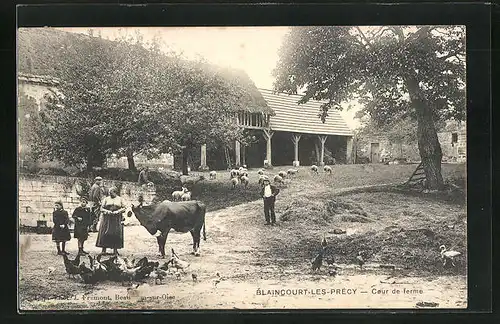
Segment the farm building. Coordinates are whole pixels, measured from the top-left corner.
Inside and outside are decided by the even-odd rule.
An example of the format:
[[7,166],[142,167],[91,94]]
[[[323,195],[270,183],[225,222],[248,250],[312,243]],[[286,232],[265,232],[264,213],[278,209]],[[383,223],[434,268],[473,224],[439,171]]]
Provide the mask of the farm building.
[[[210,150],[203,146],[200,153],[192,152],[192,159],[188,162],[192,168],[209,169],[225,169],[231,166],[247,165],[247,167],[261,167],[267,165],[302,165],[344,163],[352,163],[353,133],[344,120],[337,111],[330,111],[326,122],[322,123],[318,116],[322,102],[312,100],[305,104],[297,104],[301,96],[278,93],[264,89],[258,89],[267,106],[262,105],[245,111],[239,111],[237,121],[240,126],[250,133],[255,140],[248,146],[243,146],[237,140],[227,152],[221,149]],[[177,158],[176,168],[180,168],[181,159]],[[255,93],[256,98],[260,97]]]
[[[395,159],[402,159],[415,162],[420,161],[420,157],[417,143],[400,143],[392,142],[388,137],[383,134],[372,134],[359,140],[357,144],[357,156],[358,160],[363,159],[371,163],[380,163]],[[437,133],[443,156],[443,162],[464,162],[466,159],[466,124],[450,120],[446,122],[446,126]]]

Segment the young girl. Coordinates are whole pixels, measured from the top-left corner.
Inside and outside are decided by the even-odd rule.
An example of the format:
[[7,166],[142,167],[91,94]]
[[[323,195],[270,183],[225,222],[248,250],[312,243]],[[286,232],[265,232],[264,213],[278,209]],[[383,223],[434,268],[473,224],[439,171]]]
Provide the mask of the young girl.
[[88,201],[86,197],[81,197],[81,206],[77,207],[73,212],[72,217],[75,221],[74,234],[74,238],[78,239],[78,254],[86,255],[89,254],[85,251],[83,249],[84,242],[88,239],[88,229],[91,224],[91,214],[90,209],[87,205]]
[[[67,211],[63,209],[63,205],[61,201],[55,202],[55,209],[53,213],[53,222],[54,224],[52,232],[52,241],[56,242],[57,252],[58,255],[69,254],[65,250],[65,246],[66,242],[70,240],[70,233],[68,225],[69,223],[69,217]],[[62,248],[60,246],[62,243]]]

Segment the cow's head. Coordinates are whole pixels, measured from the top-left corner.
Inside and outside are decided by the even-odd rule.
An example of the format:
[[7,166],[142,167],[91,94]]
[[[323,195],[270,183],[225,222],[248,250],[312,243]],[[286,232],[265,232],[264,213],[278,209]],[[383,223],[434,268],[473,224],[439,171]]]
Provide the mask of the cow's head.
[[133,203],[131,206],[131,210],[127,211],[127,216],[130,217],[133,215],[136,217],[140,224],[146,228],[150,234],[154,235],[157,231],[156,225],[152,219],[152,215],[154,210],[154,206],[143,206],[144,200],[142,196],[139,196],[139,203],[136,207]]

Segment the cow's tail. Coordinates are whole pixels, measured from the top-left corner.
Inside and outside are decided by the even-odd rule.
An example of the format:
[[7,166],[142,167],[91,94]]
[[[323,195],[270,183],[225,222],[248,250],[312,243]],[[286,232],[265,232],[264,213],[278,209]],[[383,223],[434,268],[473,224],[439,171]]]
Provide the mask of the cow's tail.
[[199,203],[200,213],[202,214],[203,220],[203,240],[206,241],[206,225],[205,221],[206,207],[203,203]]

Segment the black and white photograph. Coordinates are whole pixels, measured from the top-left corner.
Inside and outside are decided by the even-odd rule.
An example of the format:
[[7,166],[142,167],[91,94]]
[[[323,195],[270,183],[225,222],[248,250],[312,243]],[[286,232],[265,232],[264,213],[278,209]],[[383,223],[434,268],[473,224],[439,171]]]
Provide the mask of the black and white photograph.
[[320,26],[90,27],[18,27],[17,33],[18,239],[18,310],[211,310],[368,309],[467,309],[468,301],[466,177],[467,172],[466,25],[424,25]]

